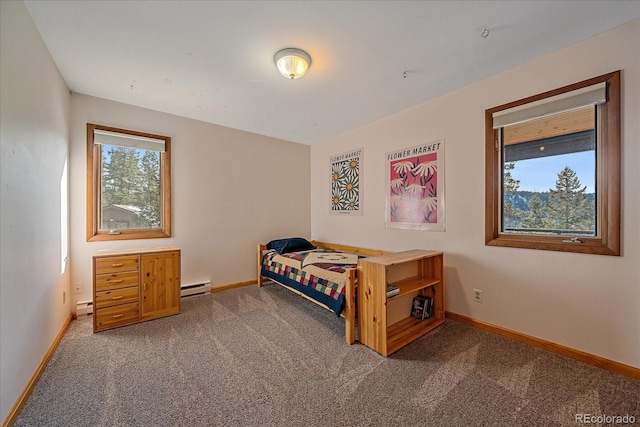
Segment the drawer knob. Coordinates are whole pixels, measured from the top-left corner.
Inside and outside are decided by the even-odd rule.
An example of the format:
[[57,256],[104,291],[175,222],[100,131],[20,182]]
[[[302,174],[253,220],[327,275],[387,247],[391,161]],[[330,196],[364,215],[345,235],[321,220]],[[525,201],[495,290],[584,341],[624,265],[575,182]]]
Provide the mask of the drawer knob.
[[124,263],[120,262],[122,263],[112,263],[112,267],[120,267],[124,265]]
[[112,300],[119,300],[123,298],[123,297],[121,294],[120,296],[116,296],[112,297]]
[[124,314],[116,314],[118,315],[113,315],[114,320],[115,319],[120,318],[124,316]]
[[119,283],[124,281],[124,279],[115,279],[117,280],[110,279],[109,282],[112,283]]

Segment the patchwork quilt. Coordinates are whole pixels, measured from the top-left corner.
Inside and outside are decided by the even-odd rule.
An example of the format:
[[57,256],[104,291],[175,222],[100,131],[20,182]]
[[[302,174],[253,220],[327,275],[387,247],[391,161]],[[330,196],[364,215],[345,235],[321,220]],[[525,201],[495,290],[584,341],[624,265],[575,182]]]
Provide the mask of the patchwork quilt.
[[270,278],[299,291],[330,308],[335,314],[340,315],[344,307],[345,289],[347,277],[346,269],[357,267],[358,255],[325,249],[314,249],[306,251],[278,254],[275,250],[268,251],[263,255],[261,271],[262,276]]

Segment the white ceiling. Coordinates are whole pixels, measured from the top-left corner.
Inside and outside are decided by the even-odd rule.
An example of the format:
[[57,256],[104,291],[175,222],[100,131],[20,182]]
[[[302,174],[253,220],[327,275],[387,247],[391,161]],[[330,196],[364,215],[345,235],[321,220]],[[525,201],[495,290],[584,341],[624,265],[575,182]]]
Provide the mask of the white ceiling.
[[[320,142],[514,67],[640,17],[640,1],[239,1],[26,1],[25,4],[70,90],[304,144]],[[298,47],[310,53],[313,62],[306,76],[294,81],[281,77],[273,62],[274,53],[285,47]],[[491,31],[487,38],[480,37],[484,27]]]

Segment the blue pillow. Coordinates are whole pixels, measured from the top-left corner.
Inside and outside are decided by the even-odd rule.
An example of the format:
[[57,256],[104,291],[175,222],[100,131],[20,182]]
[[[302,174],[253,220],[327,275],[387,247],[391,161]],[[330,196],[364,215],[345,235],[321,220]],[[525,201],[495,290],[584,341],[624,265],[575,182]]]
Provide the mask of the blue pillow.
[[317,248],[310,243],[310,242],[303,238],[297,237],[288,238],[273,240],[266,245],[267,249],[272,249],[280,254],[314,249]]

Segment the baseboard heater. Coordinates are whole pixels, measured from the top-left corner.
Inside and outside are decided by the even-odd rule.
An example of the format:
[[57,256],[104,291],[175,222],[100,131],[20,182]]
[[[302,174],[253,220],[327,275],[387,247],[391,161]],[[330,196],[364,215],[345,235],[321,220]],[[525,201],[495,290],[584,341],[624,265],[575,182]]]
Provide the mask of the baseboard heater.
[[199,295],[203,295],[211,292],[212,284],[211,286],[211,281],[206,281],[193,284],[181,285],[181,297],[185,297]]
[[91,301],[80,301],[82,302],[77,302],[76,311],[76,317],[80,319],[80,316],[87,316],[92,314],[93,312],[93,302]]

